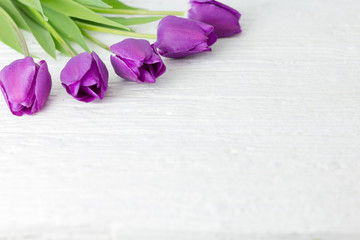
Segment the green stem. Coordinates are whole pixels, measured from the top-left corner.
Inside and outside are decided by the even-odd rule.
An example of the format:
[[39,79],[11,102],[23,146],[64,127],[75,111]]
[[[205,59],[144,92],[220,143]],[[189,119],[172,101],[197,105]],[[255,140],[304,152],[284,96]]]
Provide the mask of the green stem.
[[126,36],[141,38],[154,39],[156,39],[156,35],[152,34],[143,34],[134,32],[130,32],[121,30],[104,27],[92,25],[84,23],[77,21],[75,21],[80,28],[106,33],[110,33],[115,34]]
[[142,10],[122,9],[103,8],[89,7],[92,10],[96,12],[102,13],[113,14],[135,15],[158,15],[165,16],[170,15],[181,16],[185,16],[186,12],[182,11],[160,11]]
[[91,41],[98,45],[99,46],[105,49],[106,50],[110,51],[110,47],[96,38],[92,36],[92,35],[87,32],[83,30],[81,30],[82,34]]
[[49,32],[60,44],[66,51],[70,56],[74,57],[76,54],[68,44],[61,36],[51,25],[48,21],[46,21],[43,17],[37,10],[30,8],[28,8],[33,14],[40,22]]
[[[6,18],[8,22],[14,30],[15,31],[20,44],[23,51],[23,53],[25,57],[30,56],[29,50],[24,37],[21,31],[16,24],[9,14],[1,7],[0,8],[0,14],[1,14]],[[6,34],[5,32],[4,34]]]

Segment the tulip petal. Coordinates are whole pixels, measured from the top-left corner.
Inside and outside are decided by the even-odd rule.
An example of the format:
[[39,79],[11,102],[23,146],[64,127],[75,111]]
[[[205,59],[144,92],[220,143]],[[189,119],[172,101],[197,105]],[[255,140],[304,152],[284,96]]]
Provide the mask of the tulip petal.
[[149,83],[155,83],[157,77],[158,77],[165,72],[166,68],[155,47],[146,40],[136,39],[127,39],[110,47],[112,51],[117,56],[111,56],[111,61],[116,73],[122,78],[140,83],[146,82]]
[[212,51],[212,50],[208,45],[207,43],[204,43],[197,45],[195,48],[190,50],[191,52],[196,53],[203,52]]
[[16,115],[13,111],[11,107],[10,106],[10,102],[9,102],[7,94],[2,84],[1,79],[0,80],[0,88],[7,104],[9,107],[11,112],[15,115]]
[[150,46],[150,43],[146,40],[139,39],[135,40],[136,39],[126,39],[121,42],[118,43],[111,46],[110,48],[112,52],[119,56],[123,59],[128,59],[132,61],[136,64],[136,67],[140,67],[143,63],[145,59],[148,59],[152,57],[153,53],[152,49],[148,46]]
[[166,72],[166,67],[158,53],[156,48],[152,45],[151,44],[152,51],[153,49],[153,55],[152,53],[151,58],[147,59],[144,61],[144,65],[147,65],[147,67],[146,67],[151,74],[155,79],[159,77]]
[[208,36],[208,40],[207,42],[208,46],[212,46],[217,40],[218,38],[215,32],[211,32]]
[[235,17],[240,18],[241,16],[241,15],[238,11],[234,9],[229,6],[217,1],[213,0],[190,0],[190,3],[207,3],[219,6],[220,7],[234,15]]
[[70,95],[74,96],[74,97],[78,95],[80,87],[80,83],[82,82],[78,81],[68,86],[64,84],[62,84],[66,90]]
[[191,8],[189,11],[189,18],[203,22],[215,26],[215,32],[218,37],[228,37],[241,32],[241,28],[239,22],[241,15],[238,11],[226,5],[219,2],[213,0],[207,1],[196,0],[191,2]]
[[111,56],[111,62],[117,75],[127,80],[136,81],[138,80],[138,77],[128,66],[121,58],[115,56]]
[[46,62],[41,60],[37,65],[31,57],[26,57],[26,58],[15,61],[1,71],[0,76],[0,83],[1,89],[5,97],[7,103],[11,111],[14,115],[21,116],[27,114],[31,115],[41,110],[48,98],[51,88],[51,77]]
[[160,64],[164,65],[163,61],[160,56],[156,48],[153,43],[153,45],[150,45],[150,46],[152,50],[152,54],[146,59],[144,61],[145,64],[153,64],[162,63]]
[[88,87],[82,86],[80,86],[78,93],[74,98],[80,101],[85,102],[91,102],[98,98],[97,97],[93,92],[89,91]]
[[216,5],[229,12],[232,14],[239,20],[241,16],[240,12],[229,6],[217,1],[213,1]]
[[36,99],[33,107],[32,112],[33,113],[42,109],[49,96],[50,92],[51,92],[52,84],[51,76],[49,72],[48,67],[46,62],[42,60],[39,63],[40,66],[36,77],[35,93]]
[[198,24],[192,21],[185,19],[172,16],[165,17],[160,23],[158,30],[158,39],[154,46],[160,49],[164,52],[168,52],[177,53],[189,50],[193,48],[197,45],[207,40],[207,38],[202,29]]
[[166,68],[165,64],[161,62],[162,63],[157,63],[154,68],[156,69],[156,77],[158,77],[162,75],[166,72]]
[[156,82],[156,78],[152,73],[147,70],[143,68],[140,68],[140,73],[139,80],[142,82],[150,83],[154,83]]
[[67,63],[65,67],[61,73],[61,81],[66,85],[70,85],[78,81],[84,77],[91,67],[92,61],[93,60],[89,52],[84,52],[74,57]]
[[199,45],[204,43],[210,44],[214,44],[216,40],[212,34],[214,30],[213,26],[198,21],[172,16],[167,16],[159,22],[158,33],[158,39],[154,46],[158,48],[160,54],[166,57],[175,58],[180,58],[199,53],[198,51],[191,51]]
[[96,64],[99,71],[101,77],[102,89],[102,96],[107,91],[108,85],[109,74],[105,64],[103,62],[95,52],[92,52],[91,54]]
[[26,58],[14,61],[14,62],[7,66],[1,71],[0,76],[0,81],[2,86],[6,92],[7,96],[7,100],[12,103],[17,110],[19,110],[18,104],[22,104],[24,103],[29,107],[28,98],[28,94],[32,87],[33,87],[33,83],[36,72],[36,65],[32,57],[26,57]]
[[157,62],[150,65],[150,67],[149,67],[154,76],[157,78],[159,77],[166,72],[166,67],[162,60],[160,61],[162,62]]
[[100,77],[101,77],[96,64],[94,60],[90,68],[86,74],[82,77],[81,82],[81,86],[88,86],[97,85],[99,82],[100,84]]
[[100,97],[101,88],[99,88],[95,85],[87,87],[85,86],[81,86],[79,92],[80,95],[82,95],[86,96],[83,101],[87,102],[88,101],[92,101]]
[[75,57],[70,60],[63,70],[61,74],[61,78],[62,84],[68,93],[76,99],[80,101],[86,102],[90,102],[96,99],[103,99],[108,86],[108,72],[106,67],[99,57],[95,52],[90,53],[84,52]]

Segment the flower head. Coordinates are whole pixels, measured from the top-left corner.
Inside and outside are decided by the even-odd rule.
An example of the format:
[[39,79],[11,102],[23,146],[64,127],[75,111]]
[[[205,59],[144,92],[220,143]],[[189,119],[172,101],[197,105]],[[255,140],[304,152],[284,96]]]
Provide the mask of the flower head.
[[111,57],[111,62],[117,75],[127,80],[134,81],[140,83],[146,82],[149,83],[155,83],[157,78],[163,74],[167,70],[161,58],[156,50],[147,40],[135,39],[127,39],[110,47],[111,51],[116,55]]
[[203,22],[211,25],[215,27],[215,33],[219,38],[224,37],[228,37],[241,32],[241,28],[239,22],[241,15],[238,11],[224,4],[214,0],[190,0],[191,8],[189,11],[189,18]]
[[108,86],[108,71],[105,65],[98,56],[95,52],[90,53],[84,52],[72,58],[67,64],[61,73],[61,80],[62,84],[68,93],[76,99],[80,101],[86,102],[90,102],[96,99],[103,99]]
[[17,60],[4,68],[0,73],[0,87],[7,103],[11,111],[14,115],[21,116],[25,114],[31,115],[41,110],[48,98],[51,90],[52,85],[51,76],[48,70],[47,62],[41,60],[38,65],[31,56],[26,58]]
[[207,51],[211,51],[210,46],[216,42],[217,38],[214,32],[214,27],[205,23],[189,19],[182,18],[173,16],[167,16],[160,21],[158,28],[158,36],[157,41],[154,45],[159,49],[159,53],[165,57],[174,58],[180,58]]

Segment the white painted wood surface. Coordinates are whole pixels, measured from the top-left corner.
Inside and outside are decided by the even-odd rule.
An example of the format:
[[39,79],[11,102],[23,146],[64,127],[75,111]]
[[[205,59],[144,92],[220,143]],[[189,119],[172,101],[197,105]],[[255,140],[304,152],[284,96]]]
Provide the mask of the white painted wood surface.
[[[294,240],[325,239],[360,239],[360,225],[360,2],[356,0],[305,0],[301,1],[265,0],[223,0],[243,12],[243,34],[233,38],[220,40],[214,47],[214,52],[182,60],[166,60],[168,71],[155,85],[139,84],[120,80],[112,72],[109,91],[104,101],[86,104],[73,100],[59,84],[59,74],[68,59],[61,55],[57,61],[51,60],[30,38],[32,53],[47,59],[53,76],[54,86],[45,110],[35,116],[18,118],[11,115],[4,101],[0,102],[0,239],[112,240],[123,239],[290,239]],[[134,0],[132,4],[155,9],[185,9],[186,1],[145,0]],[[0,67],[22,56],[0,43]],[[108,53],[95,47],[110,68]],[[123,38],[101,35],[109,43],[115,43]],[[139,31],[155,32],[155,24],[150,24]]]

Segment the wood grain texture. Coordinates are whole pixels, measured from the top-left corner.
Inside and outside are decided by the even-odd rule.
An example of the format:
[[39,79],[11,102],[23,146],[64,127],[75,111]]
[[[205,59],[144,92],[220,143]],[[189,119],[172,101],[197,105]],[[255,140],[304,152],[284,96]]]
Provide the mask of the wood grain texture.
[[[81,239],[148,239],[273,239],[308,240],[318,238],[330,240],[337,239],[359,239],[360,227],[360,19],[358,0],[305,0],[301,1],[265,0],[223,0],[243,12],[243,34],[232,38],[219,40],[212,52],[182,60],[165,60],[169,71],[156,84],[150,85],[122,81],[111,72],[109,92],[103,101],[90,104],[78,103],[68,95],[59,83],[59,75],[68,58],[61,56],[55,61],[46,56],[32,38],[28,36],[33,54],[46,58],[53,76],[54,86],[45,110],[35,116],[18,118],[11,115],[4,101],[0,102],[0,239],[60,239],[64,240]],[[134,0],[132,4],[155,9],[186,9],[186,1]],[[0,67],[22,56],[0,43]],[[108,35],[97,35],[109,43],[114,43],[124,38]],[[155,32],[156,24],[137,28],[143,32]],[[96,48],[110,69],[109,54]]]

